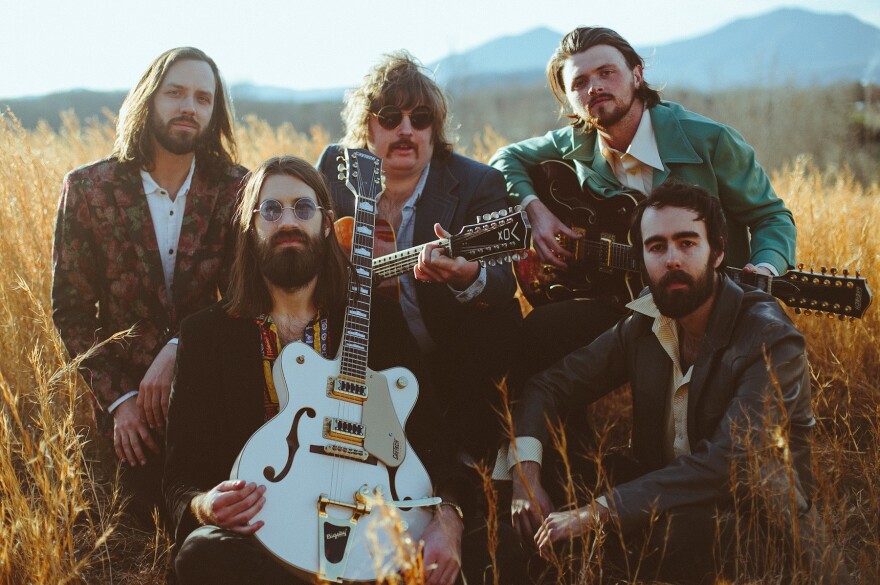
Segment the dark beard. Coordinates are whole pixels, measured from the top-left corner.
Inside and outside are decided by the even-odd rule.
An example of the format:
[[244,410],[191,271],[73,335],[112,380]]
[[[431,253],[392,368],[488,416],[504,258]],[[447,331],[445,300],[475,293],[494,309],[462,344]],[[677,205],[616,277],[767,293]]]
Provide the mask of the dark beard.
[[204,142],[204,131],[199,127],[194,135],[190,136],[184,135],[177,135],[171,128],[172,124],[180,120],[193,121],[182,117],[169,120],[167,124],[162,124],[158,117],[154,117],[152,128],[153,134],[158,144],[171,153],[178,155],[188,154],[194,152]]
[[[309,283],[316,275],[326,255],[326,248],[324,242],[310,237],[304,232],[300,230],[276,232],[269,240],[260,244],[258,249],[260,265],[263,276],[272,284],[284,290],[297,290]],[[275,246],[283,240],[295,236],[305,242],[305,248],[284,248],[276,250]]]
[[[678,270],[669,272],[660,279],[659,283],[649,282],[649,288],[653,296],[654,302],[661,314],[672,319],[678,319],[688,315],[697,309],[713,294],[715,287],[715,281],[714,258],[710,254],[710,259],[702,276],[695,280],[686,272]],[[689,288],[670,291],[666,287],[673,282],[689,284]]]

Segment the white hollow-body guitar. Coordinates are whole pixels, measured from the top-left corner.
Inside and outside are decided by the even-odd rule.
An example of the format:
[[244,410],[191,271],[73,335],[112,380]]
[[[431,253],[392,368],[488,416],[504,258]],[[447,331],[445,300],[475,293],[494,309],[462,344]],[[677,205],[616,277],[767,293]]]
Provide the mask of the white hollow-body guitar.
[[283,349],[274,366],[273,377],[279,400],[280,412],[251,436],[234,464],[231,476],[267,486],[266,503],[255,519],[266,523],[254,536],[275,558],[302,576],[322,583],[376,581],[379,566],[389,567],[393,544],[389,541],[389,517],[381,512],[381,504],[396,507],[409,535],[418,540],[431,518],[430,506],[440,502],[432,496],[432,480],[405,437],[404,427],[418,397],[418,382],[409,370],[401,367],[375,372],[367,367],[372,279],[372,255],[376,197],[382,192],[381,160],[364,150],[347,149],[340,171],[357,199],[352,260],[356,275],[349,281],[349,296],[339,353],[334,361],[325,359],[303,342],[291,343]]

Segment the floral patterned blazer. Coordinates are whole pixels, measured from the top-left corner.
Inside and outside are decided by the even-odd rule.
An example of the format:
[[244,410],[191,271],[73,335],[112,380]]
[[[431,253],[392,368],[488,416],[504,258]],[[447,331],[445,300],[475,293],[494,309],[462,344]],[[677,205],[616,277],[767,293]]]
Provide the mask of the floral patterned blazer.
[[71,357],[77,356],[115,333],[134,326],[134,337],[104,346],[82,364],[81,371],[97,404],[97,424],[104,435],[112,433],[112,417],[105,411],[118,397],[137,388],[157,353],[175,335],[182,318],[215,302],[225,285],[233,251],[234,215],[241,181],[247,170],[240,166],[229,166],[211,176],[198,161],[188,195],[178,244],[172,299],[169,305],[155,231],[137,164],[123,164],[114,159],[105,159],[71,171],[65,177],[60,198],[54,240],[52,298],[53,320]]

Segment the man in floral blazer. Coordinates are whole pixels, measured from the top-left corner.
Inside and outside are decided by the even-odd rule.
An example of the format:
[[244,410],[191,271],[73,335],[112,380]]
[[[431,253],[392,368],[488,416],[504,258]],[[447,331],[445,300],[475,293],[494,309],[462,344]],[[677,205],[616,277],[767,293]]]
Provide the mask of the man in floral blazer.
[[123,489],[132,498],[129,510],[137,521],[149,521],[153,506],[160,503],[165,416],[176,356],[176,331],[182,318],[217,301],[232,255],[232,240],[229,236],[240,183],[247,170],[234,163],[235,151],[230,103],[215,63],[198,48],[175,48],[157,57],[127,97],[121,108],[114,150],[110,157],[69,172],[63,181],[54,240],[52,301],[54,322],[72,358],[116,333],[132,328],[131,336],[101,346],[81,363],[81,371],[90,388],[101,433],[113,439],[115,453],[124,466]]

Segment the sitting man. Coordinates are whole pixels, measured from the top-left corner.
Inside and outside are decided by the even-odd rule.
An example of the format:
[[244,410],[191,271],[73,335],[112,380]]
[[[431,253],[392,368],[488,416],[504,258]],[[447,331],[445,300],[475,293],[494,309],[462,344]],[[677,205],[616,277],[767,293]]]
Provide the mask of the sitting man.
[[[813,508],[810,437],[814,421],[810,399],[810,379],[804,340],[773,297],[751,287],[737,285],[722,272],[726,251],[726,225],[719,201],[699,187],[666,182],[636,208],[632,239],[651,291],[627,305],[634,312],[586,347],[577,350],[528,381],[514,415],[516,446],[507,452],[513,480],[512,520],[523,540],[534,541],[543,557],[551,556],[554,546],[606,529],[606,558],[619,561],[619,567],[639,568],[639,578],[695,582],[732,568],[728,539],[734,531],[741,538],[749,505],[790,521],[779,549],[800,552],[814,579],[830,577],[839,566],[837,558],[823,556],[820,531]],[[541,459],[553,456],[548,421],[555,425],[570,404],[592,402],[627,382],[632,387],[632,460],[619,461],[615,469],[603,469],[613,478],[607,491],[593,483],[575,488],[595,492],[585,507],[553,511],[566,503],[553,473],[542,472]]]
[[[385,190],[378,202],[378,220],[387,222],[395,231],[398,249],[406,249],[448,235],[444,228],[454,234],[483,214],[507,208],[507,196],[502,175],[490,167],[455,153],[448,137],[447,118],[448,104],[441,90],[408,53],[391,53],[369,71],[360,87],[347,95],[342,115],[345,125],[344,147],[365,148],[383,160]],[[496,452],[502,436],[497,414],[500,403],[496,382],[505,376],[512,361],[522,316],[514,294],[517,286],[509,264],[482,267],[475,261],[447,257],[442,249],[430,244],[424,248],[414,272],[399,277],[401,303],[409,328],[418,343],[442,406],[457,439],[475,460]],[[318,166],[330,183],[334,203],[341,217],[353,215],[353,197],[337,176],[337,158],[342,147],[332,144],[321,156]]]
[[[756,160],[754,151],[736,130],[685,109],[679,104],[665,101],[643,76],[644,62],[630,44],[615,31],[600,27],[579,27],[566,35],[547,64],[547,82],[571,125],[503,148],[489,162],[504,173],[512,200],[524,206],[532,223],[534,247],[541,261],[564,270],[573,253],[561,245],[558,236],[576,239],[583,237],[563,222],[574,217],[557,218],[535,191],[527,171],[546,161],[558,161],[572,166],[581,187],[604,202],[614,197],[642,199],[668,178],[704,187],[712,196],[718,198],[730,225],[725,257],[730,266],[779,276],[793,265],[796,233],[792,215],[775,193],[766,174]],[[523,327],[525,339],[536,346],[525,358],[523,378],[542,370],[564,355],[592,341],[621,317],[619,305],[605,302],[611,291],[597,289],[593,300],[576,299],[543,305],[528,315]],[[613,226],[588,225],[586,237],[597,241],[601,232]]]
[[[339,346],[347,300],[350,264],[334,235],[332,202],[324,179],[308,162],[290,156],[267,160],[250,175],[243,190],[228,300],[186,319],[181,326],[177,373],[169,405],[164,491],[179,549],[174,566],[180,584],[291,583],[291,574],[251,537],[264,523],[251,521],[263,506],[265,486],[228,478],[236,458],[255,431],[280,410],[271,368],[284,345],[301,339],[326,358],[334,358]],[[424,462],[445,505],[438,506],[423,536],[427,584],[451,585],[459,574],[462,522],[448,485],[454,482],[459,467],[451,450],[444,450],[429,388],[424,384],[406,429],[410,441]],[[368,364],[375,370],[396,366],[414,367],[418,355],[397,304],[374,295]]]
[[153,508],[161,502],[161,483],[164,460],[163,435],[177,349],[177,331],[181,319],[216,302],[227,283],[227,270],[231,261],[233,217],[244,168],[235,164],[236,146],[233,134],[231,104],[215,62],[199,49],[184,47],[167,51],[155,59],[122,104],[113,154],[108,158],[71,171],[64,180],[56,224],[53,257],[52,309],[54,322],[71,357],[84,353],[98,341],[134,326],[134,335],[123,342],[104,345],[83,362],[81,371],[91,391],[99,431],[113,442],[117,459],[124,464],[121,479],[123,492],[131,498],[126,511],[142,525],[151,525]]

